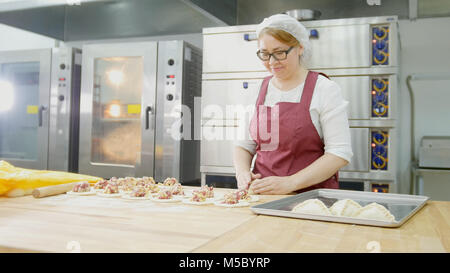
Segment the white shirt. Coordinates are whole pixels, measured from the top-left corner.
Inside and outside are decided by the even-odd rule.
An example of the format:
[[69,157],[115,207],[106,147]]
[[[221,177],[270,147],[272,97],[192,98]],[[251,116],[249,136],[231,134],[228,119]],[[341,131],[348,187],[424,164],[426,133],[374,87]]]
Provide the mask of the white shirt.
[[[352,151],[350,134],[347,111],[348,102],[343,98],[340,86],[334,82],[319,74],[310,105],[310,113],[312,122],[325,146],[325,152],[338,156],[350,162],[353,155]],[[280,90],[274,86],[270,80],[265,100],[263,105],[272,107],[279,102],[300,102],[303,91],[304,82],[293,89],[286,91]],[[244,148],[254,155],[256,151],[256,144],[254,140],[241,140],[234,143],[236,145]],[[256,103],[256,97],[254,103]]]

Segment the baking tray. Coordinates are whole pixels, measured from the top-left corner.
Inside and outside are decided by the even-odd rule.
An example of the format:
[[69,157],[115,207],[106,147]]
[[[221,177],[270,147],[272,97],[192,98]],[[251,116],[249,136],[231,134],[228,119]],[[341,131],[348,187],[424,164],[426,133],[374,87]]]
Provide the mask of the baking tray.
[[[399,227],[410,218],[425,205],[429,197],[421,196],[399,194],[356,191],[328,189],[317,189],[281,199],[254,206],[250,208],[254,213],[259,214],[297,218],[303,219],[316,220],[363,225],[386,227]],[[391,222],[339,216],[331,216],[308,214],[300,213],[291,211],[296,205],[306,200],[315,198],[319,199],[329,208],[337,201],[343,199],[351,199],[363,206],[375,202],[386,207],[395,217],[395,221]]]

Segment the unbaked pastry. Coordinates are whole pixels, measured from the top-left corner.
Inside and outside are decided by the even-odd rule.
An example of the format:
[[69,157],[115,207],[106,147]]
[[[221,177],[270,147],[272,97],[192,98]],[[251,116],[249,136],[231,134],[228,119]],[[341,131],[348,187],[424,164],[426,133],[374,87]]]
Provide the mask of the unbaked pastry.
[[172,177],[167,177],[169,178],[166,178],[163,184],[165,186],[173,186],[178,183],[177,179]]
[[76,183],[73,187],[72,192],[81,193],[86,192],[90,192],[90,186],[88,182],[78,182],[80,183]]
[[209,186],[205,185],[200,188],[200,191],[204,191],[206,196],[206,198],[214,198],[214,190],[213,186]]
[[343,199],[336,202],[330,207],[329,211],[335,216],[353,217],[362,207],[356,202],[350,199]]
[[184,191],[182,185],[180,183],[176,183],[178,184],[173,185],[170,189],[172,193],[172,195],[184,196],[182,195],[184,195]]
[[159,191],[156,197],[158,199],[172,199],[173,196],[171,190],[162,190],[160,191]]
[[130,195],[132,197],[147,197],[149,193],[147,189],[143,186],[136,186],[132,191]]
[[109,182],[106,186],[103,192],[105,194],[118,194],[119,192],[119,188],[117,184],[113,182]]
[[373,220],[386,221],[391,222],[395,221],[395,217],[390,213],[388,209],[381,205],[376,203],[371,203],[367,205],[358,210],[358,212],[353,216],[356,218],[360,218]]
[[98,181],[94,186],[94,189],[99,190],[104,190],[105,188],[108,184],[108,180],[100,180],[102,181]]
[[239,203],[239,195],[234,191],[233,191],[224,195],[224,198],[222,202],[220,203],[227,204],[235,204]]
[[329,210],[323,202],[318,199],[309,199],[295,206],[292,210],[292,212],[302,213],[309,214],[324,215],[331,216],[331,214]]

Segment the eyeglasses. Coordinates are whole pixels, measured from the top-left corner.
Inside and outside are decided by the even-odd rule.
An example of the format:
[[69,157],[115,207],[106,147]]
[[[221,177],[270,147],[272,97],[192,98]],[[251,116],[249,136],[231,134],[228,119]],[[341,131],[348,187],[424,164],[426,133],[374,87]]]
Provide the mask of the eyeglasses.
[[295,47],[291,47],[287,50],[283,51],[277,51],[272,53],[262,52],[259,49],[256,53],[258,57],[259,58],[263,61],[269,61],[271,56],[276,60],[279,61],[284,60],[287,58],[287,54]]

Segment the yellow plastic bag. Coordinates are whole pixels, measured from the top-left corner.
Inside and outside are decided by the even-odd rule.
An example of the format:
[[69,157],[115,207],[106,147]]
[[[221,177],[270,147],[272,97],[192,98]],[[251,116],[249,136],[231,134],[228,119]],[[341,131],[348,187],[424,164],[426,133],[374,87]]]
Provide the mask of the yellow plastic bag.
[[7,162],[5,161],[0,161],[0,196],[17,197],[31,194],[34,188],[42,187],[77,182],[82,181],[86,181],[93,184],[100,180],[103,180],[103,178],[79,174],[58,171],[36,170],[26,169],[15,167]]

